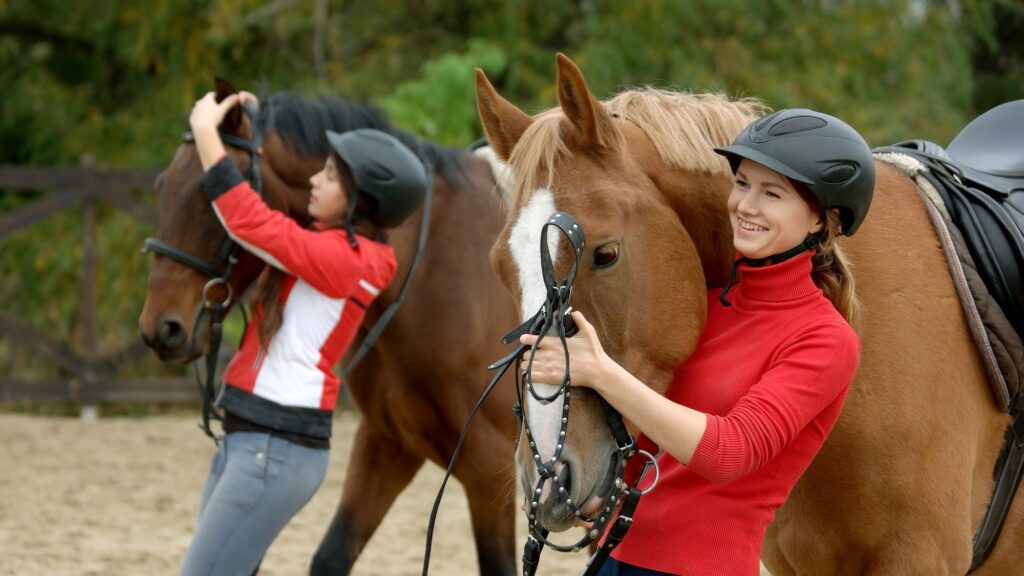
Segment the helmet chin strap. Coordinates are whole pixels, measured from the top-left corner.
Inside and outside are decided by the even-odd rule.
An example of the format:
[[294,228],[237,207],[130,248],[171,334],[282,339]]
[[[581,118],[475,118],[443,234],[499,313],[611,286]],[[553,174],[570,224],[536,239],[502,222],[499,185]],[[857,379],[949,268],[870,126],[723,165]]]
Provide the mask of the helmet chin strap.
[[348,236],[348,240],[352,248],[358,248],[358,240],[355,235],[352,225],[358,200],[358,193],[350,195],[348,208],[344,223],[344,228],[346,231]]
[[778,254],[756,259],[742,256],[734,261],[731,267],[729,280],[723,289],[719,299],[723,306],[730,307],[732,303],[727,300],[727,295],[738,279],[738,266],[742,263],[746,263],[753,267],[762,267],[769,264],[776,264],[784,262],[807,251],[815,251],[820,247],[821,243],[820,239],[816,236],[812,234],[807,236],[801,243],[790,249]]

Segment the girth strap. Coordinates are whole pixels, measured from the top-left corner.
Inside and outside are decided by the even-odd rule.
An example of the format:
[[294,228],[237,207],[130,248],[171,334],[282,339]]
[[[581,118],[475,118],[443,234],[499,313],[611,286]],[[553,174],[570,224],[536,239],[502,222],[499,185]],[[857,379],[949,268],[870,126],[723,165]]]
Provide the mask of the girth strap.
[[985,513],[972,541],[972,560],[968,573],[972,573],[983,564],[991,553],[999,537],[1019,486],[1024,476],[1024,413],[1017,407],[1012,410],[1013,422],[1005,433],[1004,446],[996,465],[993,494]]

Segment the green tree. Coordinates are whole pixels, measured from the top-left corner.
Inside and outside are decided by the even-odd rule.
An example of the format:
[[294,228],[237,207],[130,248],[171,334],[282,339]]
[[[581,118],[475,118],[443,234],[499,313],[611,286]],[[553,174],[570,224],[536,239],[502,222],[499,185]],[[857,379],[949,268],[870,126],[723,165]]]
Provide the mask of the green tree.
[[[1024,95],[1024,10],[1018,0],[691,0],[580,1],[400,0],[98,0],[74,3],[63,0],[0,0],[0,164],[77,165],[87,156],[101,167],[161,168],[177,148],[185,113],[218,74],[242,88],[331,95],[382,105],[398,125],[428,139],[459,147],[480,137],[473,91],[473,68],[482,67],[506,97],[532,112],[555,105],[553,53],[561,50],[577,60],[598,96],[608,96],[626,86],[649,85],[760,97],[773,107],[808,106],[835,113],[859,128],[873,145],[922,136],[945,144],[967,120],[995,104]],[[80,212],[71,210],[0,241],[0,308],[73,346],[80,338]],[[104,351],[134,338],[135,320],[142,303],[148,262],[137,250],[150,229],[115,210],[101,206],[97,214],[102,292],[96,312]],[[52,374],[53,367],[0,341],[0,372]],[[0,191],[0,214],[9,212],[48,193],[42,190]],[[151,360],[137,369],[155,370]]]

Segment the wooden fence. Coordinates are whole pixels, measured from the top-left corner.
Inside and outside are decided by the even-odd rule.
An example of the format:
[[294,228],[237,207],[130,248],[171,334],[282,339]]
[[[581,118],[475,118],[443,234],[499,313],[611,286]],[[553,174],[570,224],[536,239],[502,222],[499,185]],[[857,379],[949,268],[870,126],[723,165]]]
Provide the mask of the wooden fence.
[[87,160],[82,166],[66,168],[15,166],[0,166],[0,193],[18,189],[50,190],[49,194],[13,212],[0,215],[0,240],[15,232],[31,226],[58,212],[82,206],[81,325],[82,341],[73,348],[52,338],[11,313],[0,310],[0,337],[42,356],[72,376],[66,379],[24,379],[16,375],[0,377],[0,400],[75,401],[90,404],[100,401],[191,401],[199,398],[190,379],[170,377],[117,379],[118,366],[146,356],[149,352],[138,338],[111,353],[99,354],[95,310],[97,283],[96,250],[96,203],[102,201],[155,228],[158,219],[155,208],[138,200],[130,192],[134,190],[150,189],[157,173],[149,170],[107,170],[94,168]]

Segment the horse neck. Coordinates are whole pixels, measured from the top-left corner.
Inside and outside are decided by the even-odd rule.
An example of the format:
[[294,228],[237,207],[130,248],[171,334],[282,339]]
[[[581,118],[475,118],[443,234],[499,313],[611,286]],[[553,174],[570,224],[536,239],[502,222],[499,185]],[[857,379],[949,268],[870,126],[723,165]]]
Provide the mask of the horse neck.
[[[299,158],[282,146],[279,140],[268,135],[264,149],[261,177],[262,183],[261,197],[268,206],[282,212],[303,226],[309,226],[311,221],[307,211],[309,196],[309,177],[322,167],[324,160]],[[265,266],[264,262],[246,251],[241,257],[232,278],[232,282],[237,294],[242,294],[257,280]]]
[[648,173],[661,191],[691,238],[700,258],[708,288],[722,286],[727,282],[732,263],[735,258],[732,229],[727,210],[727,199],[730,183],[728,176],[677,169],[669,169],[662,165],[660,170]]

